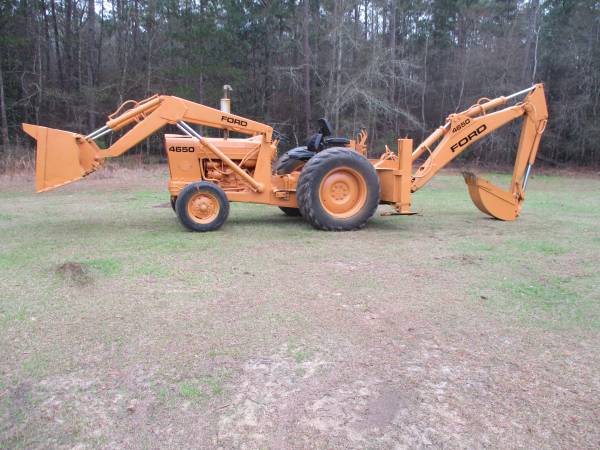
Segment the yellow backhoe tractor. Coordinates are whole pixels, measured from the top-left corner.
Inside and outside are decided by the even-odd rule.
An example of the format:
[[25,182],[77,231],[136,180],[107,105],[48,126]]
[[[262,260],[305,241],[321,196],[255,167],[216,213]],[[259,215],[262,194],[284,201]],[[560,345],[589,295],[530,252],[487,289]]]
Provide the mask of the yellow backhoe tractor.
[[[192,231],[210,231],[219,228],[229,216],[229,202],[248,202],[278,206],[285,214],[303,216],[314,228],[338,231],[360,229],[373,216],[379,204],[392,205],[391,214],[411,214],[411,196],[452,160],[474,143],[506,124],[521,117],[522,126],[512,180],[507,191],[469,173],[464,175],[471,198],[481,211],[497,219],[511,221],[519,215],[525,196],[526,185],[547,121],[548,114],[543,85],[538,84],[517,93],[492,99],[483,99],[463,112],[453,114],[415,149],[411,139],[399,139],[395,153],[387,147],[379,159],[367,159],[366,132],[362,131],[355,140],[333,137],[327,120],[320,119],[320,130],[303,146],[291,150],[275,160],[278,142],[270,126],[230,113],[229,98],[222,99],[220,110],[172,96],[156,95],[139,102],[127,101],[109,116],[105,126],[87,135],[23,123],[23,130],[37,140],[36,169],[36,192],[43,192],[82,178],[101,167],[106,158],[119,156],[168,124],[177,126],[183,134],[165,134],[164,140],[170,173],[169,189],[173,208],[182,224]],[[123,129],[123,135],[107,148],[101,148],[94,142],[104,135]],[[221,139],[202,136],[191,124],[223,130]],[[413,165],[426,151],[429,157],[413,171]],[[229,137],[234,132],[248,137]]]

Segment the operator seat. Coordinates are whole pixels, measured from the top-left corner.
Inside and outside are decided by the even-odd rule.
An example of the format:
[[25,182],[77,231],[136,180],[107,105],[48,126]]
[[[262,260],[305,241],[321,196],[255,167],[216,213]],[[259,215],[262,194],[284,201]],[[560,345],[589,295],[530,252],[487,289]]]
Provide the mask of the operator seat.
[[308,150],[316,153],[330,147],[350,145],[350,140],[346,138],[336,137],[331,137],[332,131],[331,126],[326,118],[320,118],[318,122],[320,126],[319,131],[308,139],[306,143],[306,146]]
[[281,175],[291,173],[310,159],[317,153],[325,149],[332,147],[344,147],[350,144],[350,140],[346,138],[336,137],[331,137],[332,131],[329,123],[326,118],[322,118],[318,120],[320,126],[319,131],[311,136],[306,142],[306,145],[293,148],[281,156],[276,163],[274,169],[275,173]]

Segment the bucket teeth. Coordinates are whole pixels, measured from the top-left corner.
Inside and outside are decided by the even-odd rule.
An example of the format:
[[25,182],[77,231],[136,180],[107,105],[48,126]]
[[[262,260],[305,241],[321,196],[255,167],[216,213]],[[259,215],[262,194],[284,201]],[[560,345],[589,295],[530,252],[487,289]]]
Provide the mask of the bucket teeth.
[[514,195],[498,187],[486,180],[478,177],[474,174],[470,172],[463,172],[463,176],[468,187],[469,193],[473,202],[479,210],[488,215],[497,219],[505,221],[512,221],[516,219],[520,210],[520,202],[516,199]]

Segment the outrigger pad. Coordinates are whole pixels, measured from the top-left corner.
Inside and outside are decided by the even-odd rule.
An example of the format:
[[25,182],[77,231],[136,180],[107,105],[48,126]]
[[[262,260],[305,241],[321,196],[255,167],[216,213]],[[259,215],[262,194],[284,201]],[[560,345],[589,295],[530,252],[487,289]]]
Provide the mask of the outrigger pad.
[[520,208],[520,202],[516,199],[514,195],[498,187],[486,180],[478,177],[474,174],[470,172],[463,172],[463,176],[468,187],[470,196],[473,202],[479,210],[488,215],[497,219],[505,221],[514,221],[519,214]]
[[86,141],[79,135],[75,133],[28,124],[23,124],[23,130],[37,141],[36,162],[36,192],[43,192],[80,179],[98,168],[101,162],[97,158],[97,148],[92,144]]

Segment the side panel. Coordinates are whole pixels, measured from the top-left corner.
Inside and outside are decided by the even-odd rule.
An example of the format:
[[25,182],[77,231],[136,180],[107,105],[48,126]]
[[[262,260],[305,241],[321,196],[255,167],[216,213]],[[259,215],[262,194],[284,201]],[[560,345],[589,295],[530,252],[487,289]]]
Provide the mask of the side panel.
[[197,139],[183,135],[167,134],[165,138],[165,145],[171,178],[169,188],[171,195],[176,196],[187,184],[204,179],[219,184],[225,191],[230,201],[239,201],[296,207],[295,196],[295,179],[271,175],[271,162],[276,149],[272,144],[265,142],[263,136],[256,136],[248,139],[222,138],[204,138],[237,164],[241,164],[244,169],[256,180],[264,185],[264,192],[257,192],[226,169],[227,175],[223,177],[218,177],[220,170],[211,169],[215,166],[220,166],[221,162],[209,149],[200,143]]
[[170,175],[169,190],[172,196],[177,196],[180,190],[188,184],[192,182],[202,180],[199,155],[200,151],[200,146],[196,139],[190,137],[177,135],[165,135],[165,149],[168,160]]

